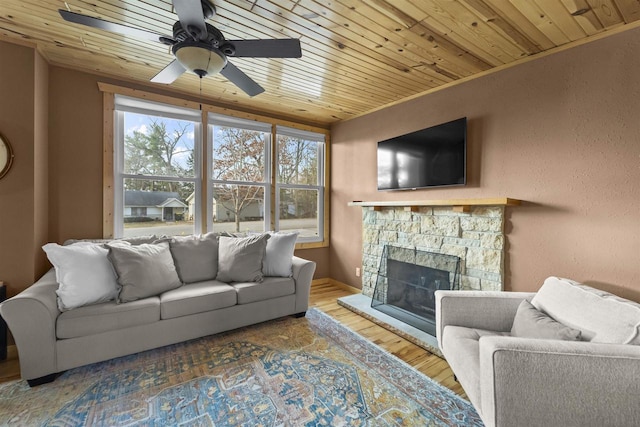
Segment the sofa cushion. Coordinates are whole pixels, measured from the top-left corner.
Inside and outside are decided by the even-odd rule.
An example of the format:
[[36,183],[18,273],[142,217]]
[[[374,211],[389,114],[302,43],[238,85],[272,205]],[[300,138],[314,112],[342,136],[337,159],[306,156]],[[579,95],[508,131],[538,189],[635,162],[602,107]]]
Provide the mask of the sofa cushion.
[[592,288],[570,280],[556,277],[549,277],[532,300],[532,305],[563,324],[582,331],[582,339],[597,343],[630,344],[640,345],[640,304],[627,300],[604,291]]
[[220,236],[219,241],[218,271],[217,280],[224,282],[259,282],[263,280],[262,263],[265,254],[267,241],[271,237],[267,234],[262,234],[246,237],[234,237]]
[[575,341],[580,340],[581,335],[581,331],[571,328],[560,323],[538,310],[527,300],[523,300],[519,306],[516,313],[511,331],[511,336],[526,338],[549,339]]
[[290,295],[295,293],[295,281],[291,278],[267,277],[261,283],[251,282],[246,282],[232,283],[233,288],[237,291],[237,298],[238,304],[245,304]]
[[215,280],[211,280],[191,284],[187,284],[181,287],[164,293],[160,296],[161,306],[161,318],[166,319],[178,317],[222,308],[236,305],[237,299],[236,291],[232,286]]
[[218,269],[218,233],[208,233],[200,236],[177,236],[172,238],[169,242],[171,251],[177,272],[181,280],[185,283],[190,283],[216,279]]
[[265,254],[262,266],[262,271],[265,276],[283,277],[292,277],[292,261],[298,234],[297,232],[290,233],[278,232],[270,233],[270,237],[267,242]]
[[89,243],[81,243],[70,246],[63,246],[53,243],[48,243],[42,247],[51,263],[53,264],[59,286],[56,291],[58,308],[62,311],[74,309],[82,306],[104,302],[115,299],[118,292],[118,286],[115,272],[107,257],[109,251],[101,245]]
[[148,324],[160,321],[160,297],[151,297],[125,304],[118,304],[114,301],[100,304],[82,307],[59,314],[56,323],[56,334],[58,339],[65,339],[98,334],[104,332]]
[[181,286],[182,284],[177,274],[167,241],[156,244],[141,244],[136,246],[124,245],[120,243],[108,243],[109,257],[116,271],[120,288],[117,300],[120,304],[156,295]]

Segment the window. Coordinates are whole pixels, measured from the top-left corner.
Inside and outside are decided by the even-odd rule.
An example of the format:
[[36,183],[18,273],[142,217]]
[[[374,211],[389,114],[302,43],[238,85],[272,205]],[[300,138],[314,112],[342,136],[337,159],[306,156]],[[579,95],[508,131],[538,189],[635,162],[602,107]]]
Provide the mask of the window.
[[129,237],[153,234],[170,235],[181,235],[192,234],[200,230],[195,206],[199,188],[199,148],[200,133],[199,112],[117,96],[115,117],[116,133],[114,188],[114,237]]
[[208,216],[212,221],[212,231],[241,232],[249,231],[260,232],[267,230],[270,220],[271,195],[270,190],[270,157],[271,125],[258,122],[211,114],[209,118],[209,133],[211,141],[211,199],[212,213]]
[[[210,112],[204,115],[201,110],[144,100],[116,94],[114,100],[113,212],[108,206],[105,218],[105,235],[110,235],[113,227],[113,237],[128,237],[154,234],[161,235],[183,235],[213,231],[242,232],[261,232],[267,230],[298,231],[298,242],[307,247],[326,245],[325,206],[325,172],[326,132],[314,132],[270,123],[268,119],[253,120]],[[207,129],[205,140],[203,129]]]
[[324,158],[325,144],[324,135],[285,127],[278,126],[276,133],[277,170],[276,187],[278,213],[276,225],[277,230],[294,230],[299,232],[299,241],[321,241],[323,236],[324,188]]

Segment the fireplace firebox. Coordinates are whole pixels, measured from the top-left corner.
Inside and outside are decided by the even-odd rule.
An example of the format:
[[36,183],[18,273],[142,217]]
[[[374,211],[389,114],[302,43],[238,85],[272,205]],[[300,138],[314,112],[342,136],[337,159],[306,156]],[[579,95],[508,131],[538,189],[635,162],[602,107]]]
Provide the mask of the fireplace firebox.
[[455,256],[389,245],[385,245],[379,266],[376,283],[371,303],[371,307],[425,332],[435,337],[435,291],[440,289],[455,290],[460,289],[460,258]]

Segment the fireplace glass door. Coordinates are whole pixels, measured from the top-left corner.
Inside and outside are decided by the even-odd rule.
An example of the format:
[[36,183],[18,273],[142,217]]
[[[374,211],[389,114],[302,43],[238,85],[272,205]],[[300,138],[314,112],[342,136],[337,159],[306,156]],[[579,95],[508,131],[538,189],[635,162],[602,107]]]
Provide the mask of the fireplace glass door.
[[429,334],[435,337],[435,290],[456,290],[460,288],[460,258],[455,256],[429,252],[419,250],[386,245],[379,266],[375,289],[372,300],[372,307],[380,311]]

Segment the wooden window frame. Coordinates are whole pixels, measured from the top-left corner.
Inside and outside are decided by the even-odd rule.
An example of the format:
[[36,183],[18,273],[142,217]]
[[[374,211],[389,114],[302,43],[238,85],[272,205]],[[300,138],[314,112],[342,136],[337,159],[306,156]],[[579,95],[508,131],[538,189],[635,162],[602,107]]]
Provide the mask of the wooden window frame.
[[[325,247],[329,247],[330,223],[330,175],[329,171],[330,159],[330,129],[275,118],[268,116],[241,111],[203,103],[199,103],[165,95],[161,95],[135,89],[99,82],[98,86],[103,95],[103,238],[114,238],[114,201],[115,187],[114,162],[115,96],[120,95],[177,106],[202,110],[202,139],[205,143],[201,163],[202,170],[200,187],[204,195],[208,194],[210,170],[208,139],[209,141],[207,115],[211,113],[258,121],[272,125],[272,152],[275,148],[275,131],[277,126],[284,126],[325,135],[324,172],[324,183],[323,236],[321,241],[313,242],[300,242],[296,244],[296,249],[307,249]],[[271,179],[270,190],[272,194],[272,201],[270,205],[272,226],[275,212],[275,179]],[[202,211],[202,218],[206,218],[207,203],[202,203],[200,207]],[[272,176],[274,176],[276,164],[272,161]],[[203,232],[206,232],[207,222],[203,221]]]

